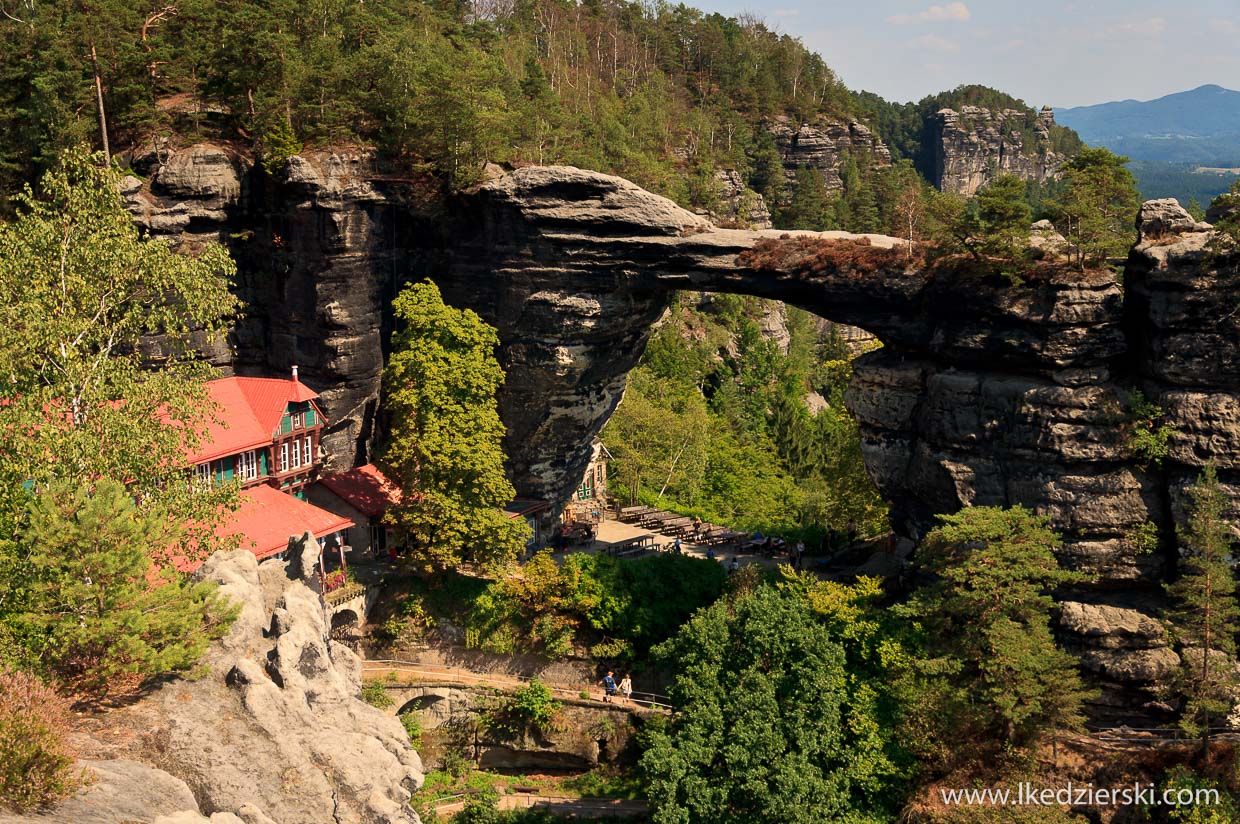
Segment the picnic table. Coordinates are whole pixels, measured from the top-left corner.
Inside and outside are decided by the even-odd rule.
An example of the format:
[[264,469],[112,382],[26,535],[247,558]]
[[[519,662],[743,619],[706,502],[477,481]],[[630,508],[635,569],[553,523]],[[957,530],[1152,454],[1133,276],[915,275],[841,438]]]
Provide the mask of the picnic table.
[[692,519],[685,517],[667,519],[661,522],[658,527],[659,531],[675,536],[676,535],[683,537],[692,532]]
[[621,521],[628,522],[639,520],[648,513],[655,511],[651,507],[640,505],[624,507],[619,510],[619,517]]
[[681,517],[676,513],[657,510],[643,516],[642,520],[642,524],[648,526],[656,527],[666,521]]
[[620,558],[639,556],[649,551],[656,549],[657,545],[653,536],[638,536],[610,546],[606,549],[607,554]]

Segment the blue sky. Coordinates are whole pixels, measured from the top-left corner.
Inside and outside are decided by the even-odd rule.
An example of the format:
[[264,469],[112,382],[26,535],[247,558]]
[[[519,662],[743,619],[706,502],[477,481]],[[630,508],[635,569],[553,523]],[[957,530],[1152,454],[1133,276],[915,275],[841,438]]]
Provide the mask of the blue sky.
[[777,30],[798,37],[825,58],[850,88],[870,90],[897,101],[912,100],[965,83],[980,83],[1008,91],[1032,105],[1074,106],[1130,98],[1145,100],[1211,83],[1240,90],[1240,0],[941,0],[933,3],[910,0],[686,0],[685,4],[730,15],[749,11]]

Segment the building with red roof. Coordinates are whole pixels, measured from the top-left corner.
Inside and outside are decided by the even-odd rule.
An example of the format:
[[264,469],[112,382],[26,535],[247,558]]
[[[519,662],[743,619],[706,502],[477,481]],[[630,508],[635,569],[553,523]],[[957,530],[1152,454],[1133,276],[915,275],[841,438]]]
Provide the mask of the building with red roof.
[[211,381],[206,385],[210,400],[216,407],[217,422],[209,424],[199,447],[185,455],[197,477],[206,483],[240,480],[244,488],[266,484],[303,499],[305,487],[313,481],[322,465],[319,435],[327,423],[317,402],[318,394],[298,380],[297,368],[293,367],[291,379],[232,377]]
[[353,549],[371,550],[375,555],[388,548],[392,527],[383,523],[382,518],[388,508],[399,503],[402,491],[371,463],[348,471],[322,476],[317,483],[309,487],[307,493],[308,500],[339,516],[350,519],[355,526],[347,532],[346,541]]
[[218,537],[241,536],[241,548],[250,549],[260,560],[280,553],[288,547],[290,538],[299,537],[308,530],[317,538],[330,540],[334,535],[338,543],[342,532],[355,525],[352,521],[280,491],[269,485],[259,484],[243,490],[240,494],[241,506],[236,512],[229,513],[214,530]]

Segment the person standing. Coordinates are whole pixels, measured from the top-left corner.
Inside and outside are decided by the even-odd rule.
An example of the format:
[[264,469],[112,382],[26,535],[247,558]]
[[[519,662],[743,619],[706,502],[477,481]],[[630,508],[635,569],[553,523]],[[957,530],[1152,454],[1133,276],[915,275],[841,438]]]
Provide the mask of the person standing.
[[630,702],[633,691],[633,687],[631,679],[631,674],[626,673],[619,686],[620,691],[625,701]]
[[676,537],[673,544],[673,549],[675,553],[679,555],[682,551],[682,543],[680,537]]
[[604,702],[611,702],[615,696],[617,691],[617,684],[614,678],[613,672],[609,670],[603,679],[601,683],[605,691]]
[[703,522],[700,516],[695,516],[694,518],[692,527],[693,531],[694,542],[698,543],[700,539],[700,534],[703,526]]

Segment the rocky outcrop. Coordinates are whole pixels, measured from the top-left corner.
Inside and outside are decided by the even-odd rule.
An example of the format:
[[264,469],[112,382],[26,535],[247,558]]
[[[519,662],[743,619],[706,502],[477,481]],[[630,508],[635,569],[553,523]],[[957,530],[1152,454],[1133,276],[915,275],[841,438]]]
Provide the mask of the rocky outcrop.
[[200,679],[172,681],[135,705],[112,711],[94,726],[81,731],[78,749],[98,758],[128,758],[152,765],[184,782],[193,804],[182,821],[199,821],[190,814],[235,815],[249,824],[298,824],[313,821],[370,824],[415,824],[419,820],[406,803],[422,779],[422,765],[399,721],[359,700],[361,662],[351,650],[329,640],[329,623],[312,569],[318,544],[307,534],[294,554],[298,562],[269,561],[259,564],[248,550],[219,553],[209,559],[198,574],[220,584],[221,592],[240,605],[240,614],[227,636],[209,649],[204,661],[208,673]]
[[739,172],[732,169],[723,169],[715,172],[714,179],[716,201],[707,215],[716,225],[738,228],[765,229],[771,228],[771,214],[762,195],[748,188]]
[[998,111],[972,106],[962,106],[959,112],[949,108],[940,110],[930,122],[931,148],[934,160],[932,181],[940,190],[970,196],[999,174],[1011,174],[1026,180],[1044,182],[1055,177],[1066,158],[1052,150],[1050,131],[1054,124],[1053,110],[1045,107],[1035,118],[1032,112],[1010,109]]
[[862,166],[884,166],[892,164],[890,152],[883,142],[865,125],[855,120],[845,121],[827,118],[820,118],[810,123],[796,124],[785,117],[781,117],[768,126],[782,159],[787,178],[791,183],[797,170],[803,166],[820,171],[829,193],[841,191],[843,187],[840,171],[846,157],[850,157]]

